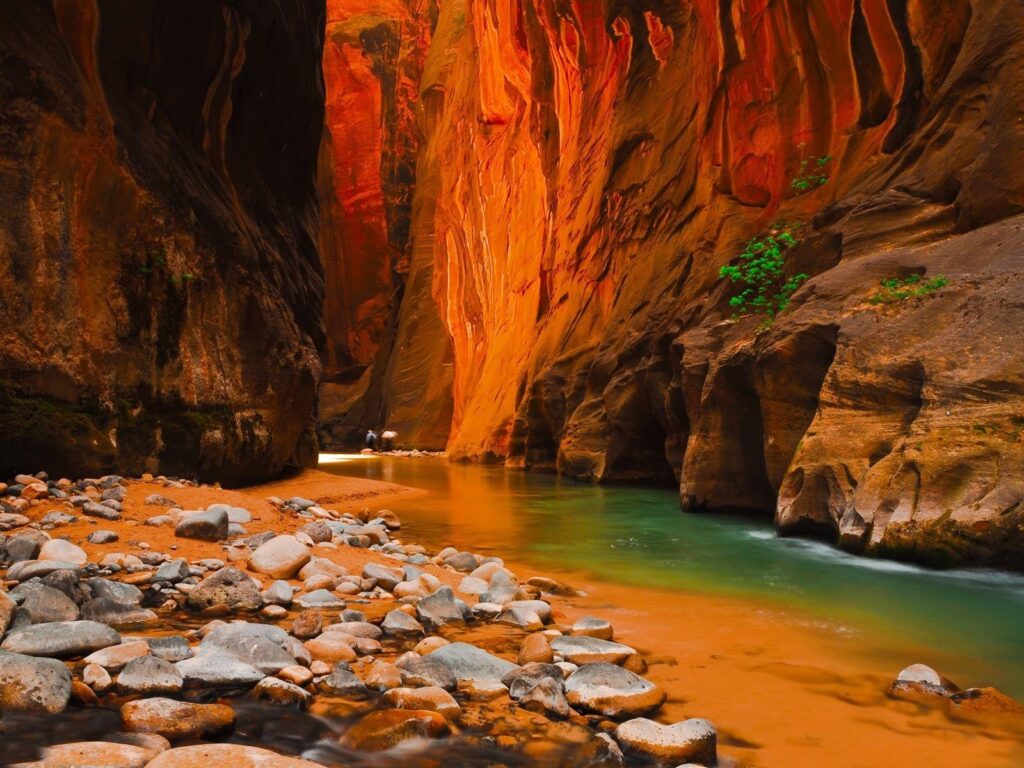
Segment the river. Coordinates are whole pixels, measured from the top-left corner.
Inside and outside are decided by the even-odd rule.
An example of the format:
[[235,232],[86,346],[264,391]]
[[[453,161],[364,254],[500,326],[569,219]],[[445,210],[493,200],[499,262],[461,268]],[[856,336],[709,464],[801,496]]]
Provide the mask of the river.
[[[989,571],[933,571],[905,564],[850,555],[818,542],[776,537],[769,521],[722,515],[682,515],[672,490],[624,486],[598,486],[493,466],[450,464],[441,459],[382,457],[366,458],[324,457],[320,469],[333,473],[388,481],[425,489],[429,495],[388,505],[401,516],[407,540],[498,555],[545,573],[587,583],[595,597],[632,606],[626,619],[645,629],[640,645],[689,655],[714,649],[691,643],[686,648],[659,633],[658,623],[672,623],[673,602],[695,620],[730,625],[758,647],[759,662],[741,669],[771,670],[799,685],[799,690],[828,688],[811,670],[831,669],[841,680],[826,694],[887,710],[878,721],[890,730],[922,727],[923,722],[889,722],[890,703],[873,698],[881,675],[892,676],[912,662],[928,663],[964,687],[990,685],[1024,699],[1024,577]],[[765,619],[749,626],[744,611]],[[738,665],[733,683],[743,685],[744,675]],[[734,642],[726,625],[723,643]],[[713,620],[699,611],[718,611]]]

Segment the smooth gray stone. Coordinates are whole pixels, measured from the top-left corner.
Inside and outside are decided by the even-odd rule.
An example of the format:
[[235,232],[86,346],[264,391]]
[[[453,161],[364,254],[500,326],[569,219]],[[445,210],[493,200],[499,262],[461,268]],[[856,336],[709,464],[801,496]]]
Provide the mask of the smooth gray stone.
[[117,631],[103,624],[94,621],[82,620],[33,625],[10,632],[0,646],[3,650],[33,656],[64,658],[87,655],[95,651],[121,643],[121,637]]
[[518,665],[492,655],[481,649],[467,643],[452,643],[436,650],[424,657],[444,664],[455,676],[459,683],[467,682],[500,683],[505,675],[518,668]]
[[58,714],[66,708],[71,695],[71,675],[66,665],[56,659],[42,658],[0,651],[0,712],[22,712],[38,714]]
[[179,692],[183,686],[183,677],[173,664],[161,658],[153,656],[143,656],[129,661],[117,678],[117,687],[121,693],[149,695]]

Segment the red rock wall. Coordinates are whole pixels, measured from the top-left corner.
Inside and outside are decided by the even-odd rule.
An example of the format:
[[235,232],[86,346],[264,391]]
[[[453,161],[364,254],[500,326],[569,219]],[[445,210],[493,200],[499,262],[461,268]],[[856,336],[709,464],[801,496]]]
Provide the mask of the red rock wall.
[[322,276],[317,255],[316,162],[323,121],[322,50],[325,7],[314,0],[185,0],[171,4],[150,0],[44,0],[0,4],[0,355],[0,473],[46,470],[53,474],[159,471],[239,483],[273,476],[287,464],[315,460],[313,417],[324,332],[321,318]]
[[[592,479],[678,482],[686,508],[774,510],[781,529],[827,536],[848,546],[922,558],[1011,563],[1021,550],[1024,450],[1015,421],[1024,391],[1022,356],[1006,335],[1020,320],[1020,263],[1006,252],[1019,241],[1019,213],[1024,207],[1024,133],[1018,115],[1024,88],[1024,8],[1015,0],[838,0],[794,2],[759,0],[601,0],[444,0],[418,88],[421,142],[412,219],[408,284],[386,373],[371,390],[386,417],[404,419],[410,434],[435,434],[450,412],[449,451],[454,458],[490,459]],[[770,331],[756,333],[757,317],[734,322],[718,272],[749,240],[780,220],[797,225],[801,245],[789,255],[790,270],[812,275]],[[935,295],[882,309],[867,303],[882,278],[922,271],[949,276],[952,285]],[[801,194],[791,188],[803,161],[828,155],[828,184]]]

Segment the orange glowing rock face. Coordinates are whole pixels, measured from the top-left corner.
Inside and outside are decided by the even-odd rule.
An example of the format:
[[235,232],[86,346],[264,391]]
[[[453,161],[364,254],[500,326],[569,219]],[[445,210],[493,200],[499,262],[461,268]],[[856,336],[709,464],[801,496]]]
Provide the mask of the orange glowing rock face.
[[[827,528],[853,547],[865,546],[874,509],[882,515],[869,544],[878,545],[888,517],[884,476],[872,469],[887,445],[893,464],[907,468],[916,414],[907,412],[887,428],[907,443],[877,434],[861,443],[838,439],[809,453],[810,436],[821,442],[859,412],[837,383],[859,377],[868,391],[900,390],[907,375],[927,389],[930,371],[954,349],[975,349],[993,328],[964,327],[942,348],[915,347],[916,362],[894,366],[885,350],[904,349],[920,318],[908,312],[876,326],[863,323],[863,305],[885,272],[962,270],[950,250],[913,251],[1022,211],[1024,200],[1024,139],[1013,124],[1024,89],[1012,56],[1021,54],[1024,11],[1016,0],[907,0],[824,0],[796,5],[760,0],[653,0],[641,4],[594,0],[441,0],[430,8],[418,84],[396,99],[399,115],[417,115],[419,142],[409,228],[401,303],[391,317],[393,341],[359,382],[357,402],[375,404],[345,425],[392,425],[409,445],[447,449],[454,458],[499,460],[583,478],[679,482],[684,505],[699,508],[777,509],[779,524],[794,529]],[[729,290],[718,271],[738,255],[747,241],[781,222],[799,228],[802,242],[787,261],[810,278],[769,334],[755,334],[756,318],[730,323]],[[391,286],[376,254],[370,251],[347,287],[365,297],[343,311],[373,315]],[[1024,471],[978,481],[1024,494]],[[354,142],[385,159],[395,137],[371,135]],[[933,488],[932,501],[909,518],[941,517],[946,491]],[[995,350],[997,378],[1016,379],[1021,365]],[[337,149],[336,174],[361,165],[361,158]],[[966,391],[990,373],[961,371]],[[359,224],[381,232],[379,206]],[[944,304],[948,328],[965,317]],[[378,321],[361,346],[373,350]],[[1005,446],[988,446],[1008,466]],[[1010,395],[999,408],[1016,408]]]
[[415,114],[418,81],[429,40],[426,0],[329,0],[323,64],[326,88],[325,133],[320,162],[321,215],[321,253],[326,269],[325,319],[332,331],[325,357],[326,379],[359,371],[371,363],[392,321],[395,295],[406,267],[405,254],[418,136]]

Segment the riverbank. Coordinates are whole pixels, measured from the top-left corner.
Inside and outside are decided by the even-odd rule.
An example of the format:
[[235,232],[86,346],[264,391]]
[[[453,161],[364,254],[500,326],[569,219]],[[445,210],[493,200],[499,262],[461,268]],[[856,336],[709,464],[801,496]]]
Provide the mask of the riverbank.
[[[152,644],[146,658],[155,656],[155,637],[181,636],[194,659],[203,657],[227,620],[248,619],[246,632],[291,631],[282,647],[300,656],[297,639],[313,654],[261,680],[264,691],[234,683],[241,700],[219,685],[186,685],[171,697],[230,705],[239,720],[228,742],[306,755],[327,764],[389,764],[369,747],[389,746],[411,735],[457,734],[436,742],[418,757],[470,765],[525,759],[540,765],[615,765],[597,733],[615,733],[616,720],[576,704],[579,713],[554,713],[560,689],[529,688],[537,701],[527,709],[491,681],[455,681],[456,700],[432,692],[451,717],[423,715],[364,726],[358,742],[351,732],[376,712],[394,712],[395,693],[350,694],[360,686],[422,686],[427,679],[401,667],[450,641],[471,643],[504,663],[519,662],[528,638],[546,631],[540,652],[587,615],[609,620],[616,640],[631,650],[619,659],[668,695],[656,718],[666,724],[704,716],[717,726],[720,764],[728,766],[859,766],[927,764],[931,766],[1016,765],[1023,754],[1016,712],[982,713],[932,697],[912,701],[887,694],[896,671],[857,652],[858,638],[842,627],[817,625],[806,616],[739,600],[608,584],[570,567],[542,575],[530,564],[471,555],[476,530],[490,515],[486,497],[478,497],[463,532],[449,528],[445,542],[419,538],[415,523],[391,531],[400,521],[381,509],[424,504],[423,491],[403,485],[309,471],[278,482],[235,491],[173,483],[131,481],[89,494],[98,499],[112,489],[118,519],[92,517],[80,500],[38,499],[22,508],[27,524],[11,527],[8,538],[30,531],[79,546],[88,563],[104,563],[109,579],[144,589],[139,626],[123,629],[122,641],[134,634]],[[451,616],[431,631],[424,615],[425,598],[444,586],[470,606],[478,604],[477,590],[500,591],[505,570],[514,573],[512,597],[547,600],[552,614],[547,624],[535,612],[494,623],[485,606],[467,625]],[[136,696],[121,690],[120,678],[106,690],[84,687],[103,676],[71,658],[75,687],[70,710],[53,716],[78,718],[82,732],[103,737],[101,713],[116,711]],[[197,601],[204,584],[237,566],[261,581],[259,613]],[[208,509],[219,504],[235,510],[243,528],[205,539],[189,538],[171,520],[173,509]],[[301,552],[321,565],[275,579],[257,553],[270,537],[289,538],[298,534]],[[4,758],[29,760],[26,750],[59,742],[46,740],[48,720],[21,721],[9,718]],[[395,610],[425,626],[432,640],[423,648],[420,634],[382,629],[387,623],[406,622]],[[183,558],[188,567],[168,581],[158,574]],[[549,575],[586,593],[573,596],[542,578]],[[287,723],[291,736],[271,736],[275,719]],[[297,718],[305,707],[333,726]],[[411,687],[416,705],[429,712],[421,688]],[[341,654],[341,671],[316,655]],[[249,708],[288,704],[287,715]],[[436,554],[450,544],[454,560]],[[30,721],[38,731],[20,740]],[[474,585],[471,571],[489,579]],[[9,577],[11,592],[25,588]],[[117,538],[96,537],[101,528]]]

